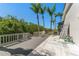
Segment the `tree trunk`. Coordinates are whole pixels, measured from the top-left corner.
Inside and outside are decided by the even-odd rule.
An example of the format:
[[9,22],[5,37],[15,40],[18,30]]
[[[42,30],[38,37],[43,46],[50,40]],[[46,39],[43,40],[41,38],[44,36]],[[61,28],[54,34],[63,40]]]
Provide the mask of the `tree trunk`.
[[39,23],[39,17],[37,13],[37,17],[38,27],[38,36],[40,33],[39,30],[40,32]]
[[60,20],[62,23],[62,16],[60,16]]
[[42,15],[43,25],[44,28],[45,26],[44,19],[44,15]]
[[52,29],[52,17],[51,15],[50,26],[51,31]]
[[54,29],[56,29],[56,17],[55,19],[55,25],[54,23],[55,27]]

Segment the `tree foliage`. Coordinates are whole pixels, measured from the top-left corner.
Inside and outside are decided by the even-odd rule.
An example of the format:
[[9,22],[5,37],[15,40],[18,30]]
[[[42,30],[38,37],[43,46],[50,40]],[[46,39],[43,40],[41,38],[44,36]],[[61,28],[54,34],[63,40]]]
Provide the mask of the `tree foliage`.
[[55,20],[53,16],[56,10],[56,4],[54,4],[52,8],[49,8],[48,6],[47,11],[51,18],[50,23],[50,29],[52,29],[52,23],[55,23]]
[[[22,18],[21,20],[16,18],[17,17],[9,16],[7,17],[0,17],[0,34],[5,34],[18,33],[23,33],[27,32],[31,33],[39,31],[38,30],[38,25],[31,23],[25,22]],[[45,27],[39,26],[40,27],[40,31],[42,31],[44,28]]]
[[45,27],[45,25],[44,14],[46,10],[46,6],[43,6],[45,7],[40,6],[39,13],[41,14],[43,23],[43,27]]

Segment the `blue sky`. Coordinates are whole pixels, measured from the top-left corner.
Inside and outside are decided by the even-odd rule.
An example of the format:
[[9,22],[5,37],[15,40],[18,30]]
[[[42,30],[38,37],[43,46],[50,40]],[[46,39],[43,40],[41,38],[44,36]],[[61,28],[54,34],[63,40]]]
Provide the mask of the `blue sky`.
[[[31,5],[30,3],[0,3],[0,16],[5,17],[6,15],[10,15],[15,16],[20,19],[22,19],[22,18],[26,21],[31,22],[37,24],[37,21],[35,13],[30,9]],[[46,11],[44,15],[45,17],[45,27],[50,28],[50,17]],[[57,3],[56,6],[56,12],[63,12],[64,6],[64,4],[62,3]],[[53,5],[53,3],[47,3],[46,6],[51,8]],[[42,25],[42,23],[41,14],[39,18],[40,18],[40,25]],[[58,24],[59,20],[60,22],[60,17],[58,17],[56,19]]]

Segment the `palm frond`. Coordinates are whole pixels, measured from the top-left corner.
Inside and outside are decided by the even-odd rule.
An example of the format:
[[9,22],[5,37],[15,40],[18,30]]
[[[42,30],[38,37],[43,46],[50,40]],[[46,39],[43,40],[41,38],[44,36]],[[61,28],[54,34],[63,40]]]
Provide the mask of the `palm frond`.
[[60,13],[54,13],[55,17],[60,16],[64,15],[63,14],[63,13],[58,12]]
[[59,12],[58,15],[61,16],[64,14]]
[[46,9],[46,6],[44,6],[43,11],[47,10]]
[[35,4],[30,4],[33,6],[29,8],[36,13],[38,13],[38,12],[37,8]]
[[40,7],[39,12],[41,14],[45,13],[44,12],[42,8],[43,7]]
[[56,9],[56,4],[54,4],[54,6],[52,8],[52,13],[54,13]]
[[45,10],[46,10],[46,6],[42,7],[43,6],[40,6],[39,11],[40,14],[44,14]]
[[39,9],[41,6],[41,4],[40,3],[36,3],[36,7]]
[[58,15],[58,13],[54,13],[54,16],[57,17]]
[[49,7],[48,6],[47,10],[50,16],[52,16],[52,13]]

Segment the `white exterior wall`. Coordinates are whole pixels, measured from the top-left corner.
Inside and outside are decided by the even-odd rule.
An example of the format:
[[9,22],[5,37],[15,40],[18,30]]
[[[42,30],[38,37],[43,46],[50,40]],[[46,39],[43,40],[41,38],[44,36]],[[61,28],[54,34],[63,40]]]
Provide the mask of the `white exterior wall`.
[[72,4],[72,5],[67,14],[66,15],[64,25],[66,24],[70,24],[70,36],[72,36],[74,42],[78,45],[79,45],[79,4]]

